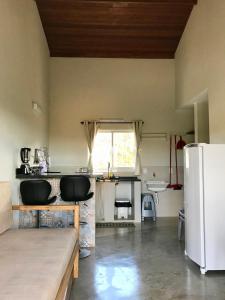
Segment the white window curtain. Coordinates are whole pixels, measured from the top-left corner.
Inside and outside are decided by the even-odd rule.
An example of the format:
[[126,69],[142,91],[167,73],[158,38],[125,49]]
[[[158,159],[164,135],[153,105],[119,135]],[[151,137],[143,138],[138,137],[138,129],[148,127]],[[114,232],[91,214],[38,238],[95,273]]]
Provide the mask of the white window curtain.
[[94,142],[97,132],[97,123],[94,121],[84,121],[84,128],[87,141],[89,153],[88,165],[89,171],[93,172],[92,158],[92,154],[93,150]]
[[136,144],[137,148],[136,157],[136,162],[135,173],[136,175],[140,175],[141,173],[141,158],[140,154],[141,150],[142,134],[143,125],[143,121],[141,121],[137,120],[139,121],[134,121],[133,124],[135,134],[136,138]]

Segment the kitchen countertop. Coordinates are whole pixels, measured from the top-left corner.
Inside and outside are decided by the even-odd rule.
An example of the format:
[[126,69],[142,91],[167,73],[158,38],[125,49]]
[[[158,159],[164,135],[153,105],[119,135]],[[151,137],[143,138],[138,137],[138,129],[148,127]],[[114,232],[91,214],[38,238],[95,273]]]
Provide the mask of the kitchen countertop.
[[90,178],[96,178],[96,181],[99,182],[107,182],[126,181],[142,181],[136,176],[120,176],[113,178],[107,179],[109,178],[104,178],[101,176],[94,175],[85,173],[75,173],[71,174],[58,172],[52,172],[48,173],[35,175],[31,174],[26,175],[22,174],[17,174],[16,177],[18,179],[42,179],[61,178],[62,176],[71,175],[82,175],[86,176]]
[[129,182],[133,181],[131,182],[136,181],[142,181],[136,176],[117,176],[119,177],[107,178],[96,177],[96,181],[99,182],[116,182],[120,181],[120,182],[122,181]]
[[18,179],[40,179],[60,178],[67,175],[82,175],[86,176],[90,178],[91,177],[95,177],[89,174],[83,173],[76,173],[72,174],[57,172],[49,172],[51,173],[37,174],[27,174],[29,175],[21,174],[17,174],[16,177]]

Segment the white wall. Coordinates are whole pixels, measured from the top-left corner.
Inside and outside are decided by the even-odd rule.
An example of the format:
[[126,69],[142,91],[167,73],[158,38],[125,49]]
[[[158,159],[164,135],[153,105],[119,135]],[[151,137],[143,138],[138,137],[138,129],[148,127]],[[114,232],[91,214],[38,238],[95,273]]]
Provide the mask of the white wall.
[[[86,119],[113,118],[140,119],[144,121],[144,132],[184,133],[193,129],[193,110],[175,110],[174,60],[143,60],[121,59],[107,59],[51,58],[50,90],[51,94],[50,111],[50,152],[52,164],[60,166],[68,166],[70,170],[74,170],[76,166],[86,166],[88,154],[83,128],[79,121]],[[142,176],[143,180],[150,179],[155,171],[157,179],[169,180],[169,139],[161,139],[144,139],[141,152],[142,162],[145,172]],[[160,195],[161,200],[157,210],[159,216],[177,216],[178,209],[182,207],[183,195],[182,191],[168,191]],[[182,151],[179,155],[179,164],[182,165]],[[179,168],[180,178],[182,183],[182,168]],[[143,182],[143,192],[146,186]]]
[[195,134],[195,142],[198,143],[209,143],[209,116],[208,101],[202,101],[194,104],[194,114]]
[[[0,3],[0,104],[0,173],[0,180],[10,180],[15,178],[15,169],[18,162],[18,155],[20,147],[25,146],[33,147],[46,145],[48,141],[48,79],[49,53],[48,48],[35,2],[32,0],[1,0]],[[38,115],[32,111],[32,101],[38,102],[44,112]]]
[[177,105],[180,107],[193,103],[199,98],[208,93],[209,107],[210,142],[215,143],[225,143],[225,100],[225,86],[224,82],[225,74],[225,40],[224,36],[225,20],[225,0],[198,0],[198,4],[194,8],[176,53],[176,97]]
[[[68,165],[79,166],[86,165],[88,153],[83,128],[79,121],[86,119],[111,118],[141,119],[145,122],[144,127],[144,132],[185,132],[193,129],[193,111],[189,110],[175,110],[174,81],[174,60],[143,60],[121,59],[91,59],[69,58],[51,58],[51,77],[50,89],[51,93],[50,116],[50,152],[53,165]],[[142,149],[142,164],[145,166],[168,166],[169,162],[169,147],[168,140],[162,139],[144,139]]]

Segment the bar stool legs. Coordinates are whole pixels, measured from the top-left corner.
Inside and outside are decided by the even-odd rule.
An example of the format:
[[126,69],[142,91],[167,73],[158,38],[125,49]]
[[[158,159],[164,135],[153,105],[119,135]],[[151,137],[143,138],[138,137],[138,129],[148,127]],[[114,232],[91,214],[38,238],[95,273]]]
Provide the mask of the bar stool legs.
[[182,209],[179,211],[178,224],[178,240],[181,241],[182,237],[182,236],[184,232],[185,218],[184,209]]

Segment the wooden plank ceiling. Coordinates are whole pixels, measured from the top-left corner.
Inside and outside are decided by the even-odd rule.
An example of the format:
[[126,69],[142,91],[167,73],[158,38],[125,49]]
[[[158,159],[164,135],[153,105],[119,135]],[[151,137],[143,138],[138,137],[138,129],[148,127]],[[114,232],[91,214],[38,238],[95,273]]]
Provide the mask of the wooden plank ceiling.
[[193,7],[198,0],[148,0],[136,1],[132,0],[128,1],[90,0],[36,0],[39,11],[50,49],[51,56],[58,57],[104,57],[127,58],[173,58],[179,42]]

